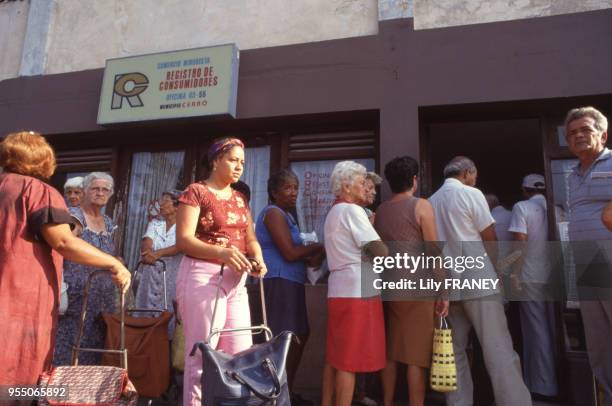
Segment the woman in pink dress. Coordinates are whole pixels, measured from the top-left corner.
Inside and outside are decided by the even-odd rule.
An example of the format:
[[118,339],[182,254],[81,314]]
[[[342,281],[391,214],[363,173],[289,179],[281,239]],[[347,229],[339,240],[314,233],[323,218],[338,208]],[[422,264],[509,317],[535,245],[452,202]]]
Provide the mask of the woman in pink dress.
[[63,258],[79,263],[110,270],[114,282],[125,291],[129,285],[130,273],[117,259],[97,249],[73,235],[70,229],[72,222],[63,198],[59,192],[44,182],[53,175],[56,165],[53,150],[40,134],[32,132],[21,132],[8,135],[0,144],[0,167],[4,168],[0,176],[0,218],[3,226],[0,230],[0,324],[5,332],[0,337],[0,385],[36,384],[41,373],[51,366],[57,322]]

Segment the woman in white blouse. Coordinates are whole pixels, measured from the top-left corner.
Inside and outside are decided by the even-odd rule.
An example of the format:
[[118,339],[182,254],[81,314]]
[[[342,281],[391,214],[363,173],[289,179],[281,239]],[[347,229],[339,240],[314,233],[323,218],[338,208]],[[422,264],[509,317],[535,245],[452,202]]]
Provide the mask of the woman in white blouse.
[[350,406],[352,402],[356,372],[373,372],[385,368],[385,336],[382,304],[379,291],[372,288],[372,278],[374,274],[366,269],[371,266],[369,258],[388,255],[388,250],[374,229],[360,203],[366,200],[365,178],[367,174],[365,166],[352,161],[345,161],[337,163],[330,177],[331,187],[336,199],[326,218],[324,226],[324,239],[330,273],[328,280],[326,358],[324,371],[322,405],[331,406],[334,393],[336,406]]
[[[173,192],[164,192],[160,200],[160,214],[163,219],[154,219],[149,223],[141,245],[141,260],[144,264],[136,297],[136,308],[159,309],[164,309],[162,264],[156,261],[161,260],[166,264],[166,294],[167,303],[169,308],[175,298],[176,275],[182,256],[176,246],[176,232],[175,227],[178,202],[178,195]],[[170,336],[173,336],[173,322],[170,329]]]

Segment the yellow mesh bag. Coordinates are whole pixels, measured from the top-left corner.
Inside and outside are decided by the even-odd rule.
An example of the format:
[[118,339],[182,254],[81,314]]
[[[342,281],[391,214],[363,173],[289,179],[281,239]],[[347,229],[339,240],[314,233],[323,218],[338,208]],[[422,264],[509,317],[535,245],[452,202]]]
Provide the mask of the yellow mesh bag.
[[430,385],[433,390],[440,392],[449,392],[457,390],[457,377],[451,330],[448,326],[445,318],[441,318],[439,328],[434,329],[433,350],[432,361],[430,371]]

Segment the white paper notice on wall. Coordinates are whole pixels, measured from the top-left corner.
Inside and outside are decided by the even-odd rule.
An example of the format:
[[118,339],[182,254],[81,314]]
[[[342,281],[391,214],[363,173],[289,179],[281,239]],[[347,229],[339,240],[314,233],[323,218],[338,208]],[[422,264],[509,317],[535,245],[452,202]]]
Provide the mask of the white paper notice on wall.
[[[330,178],[334,167],[341,160],[327,160],[325,161],[315,161],[295,162],[291,164],[291,169],[298,177],[300,184],[299,193],[297,203],[297,211],[300,228],[303,232],[310,232],[315,231],[320,241],[324,241],[323,236],[323,227],[326,215],[333,204],[335,197],[331,190]],[[368,171],[373,171],[375,166],[375,159],[355,159],[354,161],[365,166]]]

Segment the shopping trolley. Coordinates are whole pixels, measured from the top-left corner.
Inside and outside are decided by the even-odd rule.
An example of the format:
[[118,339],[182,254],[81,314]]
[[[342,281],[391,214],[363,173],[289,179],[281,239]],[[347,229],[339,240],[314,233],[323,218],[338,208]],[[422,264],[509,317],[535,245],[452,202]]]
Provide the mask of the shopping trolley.
[[[259,325],[230,328],[214,328],[224,268],[221,264],[220,280],[217,290],[210,328],[206,341],[197,343],[193,347],[191,353],[192,357],[198,348],[202,353],[203,369],[201,382],[202,386],[202,405],[209,406],[247,404],[258,404],[264,406],[290,406],[290,400],[286,369],[286,360],[292,338],[296,338],[292,332],[286,331],[274,337],[267,324],[267,320],[263,278],[259,280],[263,320],[263,324]],[[254,345],[250,348],[232,355],[216,349],[213,343],[214,338],[222,334],[248,333],[254,334],[263,333],[267,340],[263,343]],[[254,265],[258,266],[256,260],[250,259]]]
[[[40,384],[58,386],[69,388],[66,398],[62,398],[61,402],[67,404],[125,406],[135,406],[138,401],[138,395],[134,386],[128,376],[128,350],[125,345],[125,293],[120,293],[119,304],[120,304],[118,348],[112,349],[85,348],[81,346],[84,329],[89,293],[93,279],[98,276],[103,275],[108,276],[108,271],[98,270],[90,273],[87,280],[83,294],[83,303],[81,311],[78,334],[72,350],[72,365],[56,367],[41,376]],[[119,358],[118,366],[79,365],[79,352],[98,352],[104,355],[111,354]],[[53,400],[47,398],[39,400],[40,405],[48,406]]]
[[[162,265],[163,293],[164,309],[144,308],[130,308],[119,315],[104,315],[104,319],[107,326],[107,332],[105,344],[106,348],[115,348],[119,343],[119,335],[118,330],[121,318],[125,318],[125,345],[129,352],[129,364],[128,375],[134,384],[140,396],[155,398],[162,396],[169,388],[171,379],[170,362],[170,348],[168,336],[168,325],[174,314],[168,310],[166,275],[166,265],[164,261],[157,260]],[[117,365],[119,360],[113,353],[106,353],[102,362],[107,365]],[[143,264],[139,261],[133,275],[135,279]],[[153,315],[143,317],[134,313],[148,313]]]

